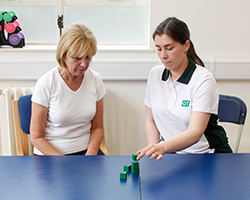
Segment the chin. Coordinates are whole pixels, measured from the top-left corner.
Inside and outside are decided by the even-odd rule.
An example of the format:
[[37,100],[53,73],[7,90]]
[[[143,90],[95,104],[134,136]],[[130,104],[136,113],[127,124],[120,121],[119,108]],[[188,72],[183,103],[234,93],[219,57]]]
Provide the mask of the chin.
[[168,64],[163,64],[165,67],[166,68],[169,70],[171,70],[172,67]]

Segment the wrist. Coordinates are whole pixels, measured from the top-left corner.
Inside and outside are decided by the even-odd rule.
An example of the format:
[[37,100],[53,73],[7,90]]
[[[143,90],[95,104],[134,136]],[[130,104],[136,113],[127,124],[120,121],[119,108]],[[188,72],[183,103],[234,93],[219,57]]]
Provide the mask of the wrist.
[[160,142],[159,144],[158,142],[158,147],[160,151],[160,152],[162,155],[168,152],[167,147],[165,142]]
[[86,153],[86,155],[97,155],[98,150],[92,149],[88,149]]

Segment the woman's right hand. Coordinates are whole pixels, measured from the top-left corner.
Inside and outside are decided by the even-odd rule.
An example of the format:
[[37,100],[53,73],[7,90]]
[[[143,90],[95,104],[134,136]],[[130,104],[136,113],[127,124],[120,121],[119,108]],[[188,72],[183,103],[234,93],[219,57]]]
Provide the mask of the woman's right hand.
[[157,160],[161,160],[163,157],[164,151],[161,143],[157,143],[159,144],[150,144],[144,148],[138,151],[139,155],[137,156],[137,160],[139,160],[144,156],[146,156],[152,159],[156,158]]

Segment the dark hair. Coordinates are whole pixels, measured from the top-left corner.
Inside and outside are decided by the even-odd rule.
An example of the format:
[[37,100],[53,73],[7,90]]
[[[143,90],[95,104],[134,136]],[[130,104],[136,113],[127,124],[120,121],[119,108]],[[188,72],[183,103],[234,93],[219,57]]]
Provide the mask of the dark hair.
[[197,64],[204,67],[204,63],[203,62],[198,56],[195,51],[194,46],[191,40],[190,39],[190,33],[188,27],[185,22],[182,21],[174,17],[169,17],[159,24],[153,34],[153,38],[155,41],[155,38],[157,35],[162,36],[160,35],[166,34],[170,37],[174,39],[176,41],[182,44],[186,44],[185,43],[188,39],[190,42],[190,47],[187,53],[187,56],[191,59]]

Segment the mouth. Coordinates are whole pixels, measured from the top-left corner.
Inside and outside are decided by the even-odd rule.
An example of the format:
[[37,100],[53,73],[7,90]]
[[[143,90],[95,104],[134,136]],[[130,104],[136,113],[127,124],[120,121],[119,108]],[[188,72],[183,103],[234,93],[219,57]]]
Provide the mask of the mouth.
[[80,72],[84,72],[88,69],[86,68],[82,68],[77,70]]
[[168,65],[172,62],[170,61],[163,61],[161,62],[165,65]]

